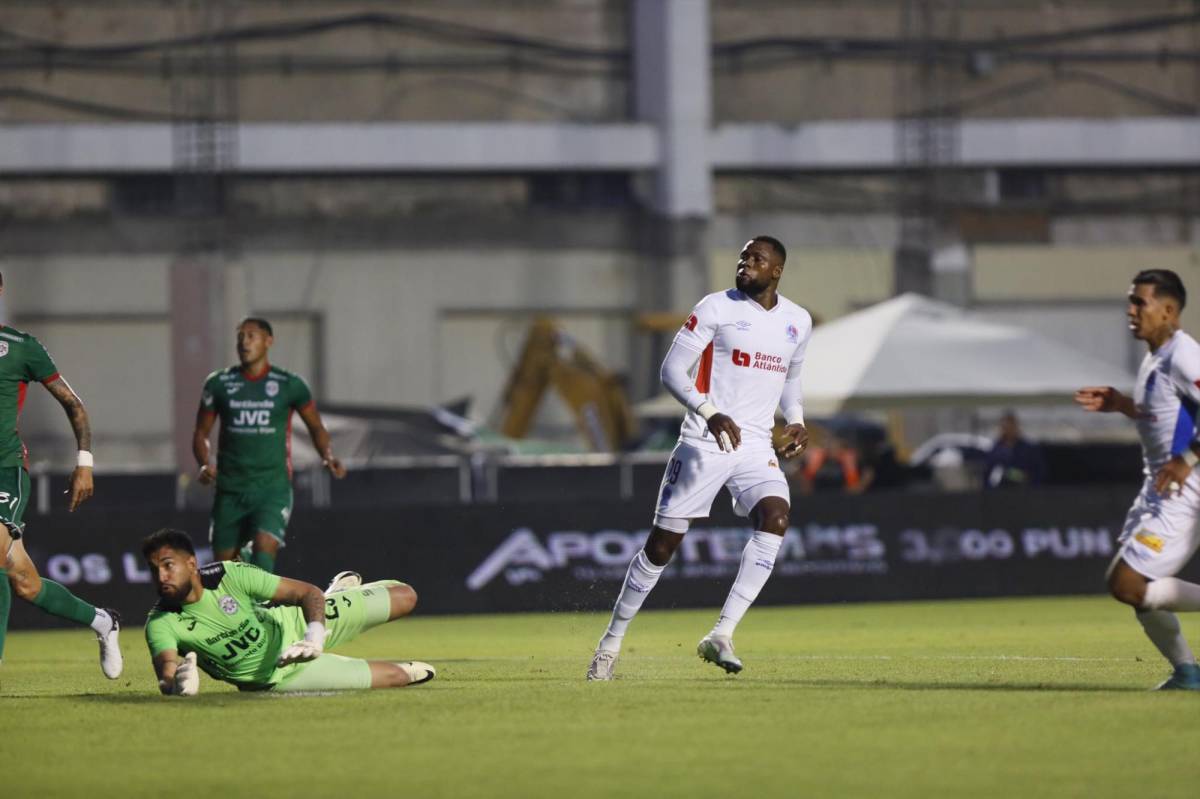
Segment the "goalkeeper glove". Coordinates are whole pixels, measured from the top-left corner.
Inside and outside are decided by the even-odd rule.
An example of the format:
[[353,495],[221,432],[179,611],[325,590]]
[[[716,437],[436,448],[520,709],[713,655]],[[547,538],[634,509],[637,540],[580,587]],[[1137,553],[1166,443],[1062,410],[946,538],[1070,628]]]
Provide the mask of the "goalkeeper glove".
[[322,654],[323,648],[320,643],[308,640],[301,640],[294,643],[284,650],[278,660],[278,666],[284,666],[294,663],[308,662],[316,659]]
[[197,663],[197,657],[195,652],[189,652],[184,658],[175,671],[173,693],[182,696],[194,696],[198,694],[200,681]]

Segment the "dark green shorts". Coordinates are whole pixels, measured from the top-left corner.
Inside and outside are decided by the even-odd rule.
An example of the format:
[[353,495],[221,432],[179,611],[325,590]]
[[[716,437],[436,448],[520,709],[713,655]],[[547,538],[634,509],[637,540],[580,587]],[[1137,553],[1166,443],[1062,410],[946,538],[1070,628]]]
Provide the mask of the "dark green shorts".
[[22,538],[24,526],[23,518],[31,493],[31,482],[28,472],[20,465],[10,467],[0,467],[0,523],[7,527],[12,538],[17,539]]
[[283,543],[293,506],[293,493],[291,484],[272,489],[243,493],[218,490],[215,495],[210,521],[210,542],[215,552],[238,549],[251,542],[258,532],[264,532]]

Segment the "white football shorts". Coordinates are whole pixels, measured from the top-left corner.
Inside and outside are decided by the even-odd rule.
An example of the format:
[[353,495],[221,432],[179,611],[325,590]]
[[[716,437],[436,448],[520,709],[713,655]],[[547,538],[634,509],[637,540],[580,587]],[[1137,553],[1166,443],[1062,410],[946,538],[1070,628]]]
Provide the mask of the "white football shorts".
[[705,451],[680,442],[676,446],[667,465],[658,497],[654,525],[678,533],[687,532],[689,519],[708,517],[717,494],[722,487],[727,487],[732,498],[734,513],[746,517],[764,497],[779,497],[790,504],[790,492],[776,455],[771,449],[756,448],[752,449],[739,448],[733,452]]
[[1142,575],[1151,579],[1170,577],[1179,572],[1193,556],[1200,542],[1196,529],[1197,518],[1200,513],[1200,481],[1194,474],[1184,485],[1181,492],[1168,496],[1160,495],[1153,490],[1153,478],[1147,478],[1129,511],[1119,540],[1120,546],[1117,556]]

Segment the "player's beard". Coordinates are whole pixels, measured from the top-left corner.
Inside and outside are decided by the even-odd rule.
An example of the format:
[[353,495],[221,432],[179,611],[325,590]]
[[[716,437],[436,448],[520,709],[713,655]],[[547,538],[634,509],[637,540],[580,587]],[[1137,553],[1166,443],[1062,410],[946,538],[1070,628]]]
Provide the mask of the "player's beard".
[[744,293],[750,295],[756,295],[761,293],[769,286],[770,282],[768,279],[764,279],[756,281],[748,274],[744,276],[740,275],[735,275],[735,286]]
[[180,602],[186,596],[188,585],[178,586],[168,583],[162,583],[159,589],[159,596],[169,602],[176,603]]

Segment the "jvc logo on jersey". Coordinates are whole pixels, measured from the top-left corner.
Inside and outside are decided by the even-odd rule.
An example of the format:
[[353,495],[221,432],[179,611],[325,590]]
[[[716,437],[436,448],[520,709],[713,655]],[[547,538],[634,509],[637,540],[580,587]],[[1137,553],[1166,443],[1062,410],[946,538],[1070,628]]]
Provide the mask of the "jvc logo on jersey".
[[241,637],[227,641],[225,645],[226,649],[225,653],[221,655],[222,660],[231,660],[252,647],[252,645],[260,639],[262,635],[262,630],[256,627],[252,627]]
[[731,359],[734,364],[741,367],[749,367],[751,361],[749,353],[744,352],[739,349],[734,349],[731,355]]
[[231,423],[234,426],[266,426],[270,425],[270,410],[246,410],[242,409],[233,419]]

